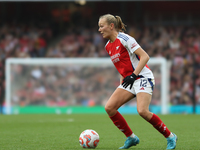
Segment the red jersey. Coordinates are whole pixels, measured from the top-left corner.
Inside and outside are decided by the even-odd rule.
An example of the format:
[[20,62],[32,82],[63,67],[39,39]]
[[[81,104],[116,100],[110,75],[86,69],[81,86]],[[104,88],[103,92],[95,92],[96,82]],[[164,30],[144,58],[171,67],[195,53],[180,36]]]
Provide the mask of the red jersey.
[[[109,54],[112,61],[119,73],[124,77],[131,75],[137,66],[139,62],[140,59],[139,56],[134,53],[134,51],[141,47],[140,46],[133,37],[132,37],[127,34],[120,32],[119,33],[115,41],[112,44],[109,40],[105,46],[105,48],[108,53]],[[153,73],[152,72],[148,66],[146,65],[142,70],[138,76],[138,77],[143,78],[149,78],[154,79]]]

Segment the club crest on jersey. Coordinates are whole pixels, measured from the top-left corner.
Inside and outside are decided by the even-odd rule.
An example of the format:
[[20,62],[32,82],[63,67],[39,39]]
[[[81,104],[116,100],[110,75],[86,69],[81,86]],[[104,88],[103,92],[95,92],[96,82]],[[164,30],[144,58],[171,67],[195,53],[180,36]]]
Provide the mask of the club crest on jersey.
[[111,51],[109,51],[109,54],[111,54]]
[[118,50],[120,46],[118,46],[117,45],[116,50]]

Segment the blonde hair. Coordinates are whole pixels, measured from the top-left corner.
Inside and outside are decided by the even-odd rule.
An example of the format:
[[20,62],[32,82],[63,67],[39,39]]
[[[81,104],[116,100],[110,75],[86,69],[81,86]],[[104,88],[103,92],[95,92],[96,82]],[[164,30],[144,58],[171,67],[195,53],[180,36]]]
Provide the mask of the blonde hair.
[[106,14],[102,16],[101,15],[99,19],[104,18],[105,18],[108,24],[109,24],[113,23],[116,30],[119,32],[119,31],[122,32],[126,31],[126,27],[125,29],[126,25],[122,22],[122,20],[120,16],[114,16],[110,14]]

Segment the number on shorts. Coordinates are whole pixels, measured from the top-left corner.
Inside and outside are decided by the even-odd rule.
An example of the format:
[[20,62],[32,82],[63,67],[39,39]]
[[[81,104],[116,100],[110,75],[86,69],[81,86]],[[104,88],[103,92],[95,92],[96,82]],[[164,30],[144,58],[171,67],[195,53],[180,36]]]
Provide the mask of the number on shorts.
[[147,85],[147,80],[145,79],[142,80],[141,78],[140,87],[143,86],[141,87],[146,87]]

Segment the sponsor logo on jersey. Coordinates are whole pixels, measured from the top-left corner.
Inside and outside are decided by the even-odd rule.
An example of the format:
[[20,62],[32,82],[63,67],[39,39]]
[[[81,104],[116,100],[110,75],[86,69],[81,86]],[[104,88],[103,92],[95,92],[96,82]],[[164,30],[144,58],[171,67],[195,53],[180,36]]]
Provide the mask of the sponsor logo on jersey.
[[118,58],[120,57],[120,53],[116,53],[116,54],[111,56],[111,59],[113,63],[115,63],[121,60]]

